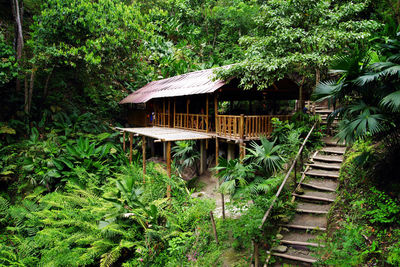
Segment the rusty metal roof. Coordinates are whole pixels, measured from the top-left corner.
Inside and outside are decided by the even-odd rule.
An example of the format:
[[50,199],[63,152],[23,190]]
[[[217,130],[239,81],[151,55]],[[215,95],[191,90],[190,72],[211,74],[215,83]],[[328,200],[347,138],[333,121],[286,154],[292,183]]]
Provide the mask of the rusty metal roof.
[[[214,92],[225,84],[225,82],[221,80],[214,80],[215,76],[213,72],[216,69],[206,69],[192,72],[173,77],[151,82],[128,96],[118,103],[120,104],[131,103],[144,103],[152,99],[157,98],[173,97],[180,96],[200,94],[210,93]],[[221,68],[228,68],[231,66],[229,65]]]

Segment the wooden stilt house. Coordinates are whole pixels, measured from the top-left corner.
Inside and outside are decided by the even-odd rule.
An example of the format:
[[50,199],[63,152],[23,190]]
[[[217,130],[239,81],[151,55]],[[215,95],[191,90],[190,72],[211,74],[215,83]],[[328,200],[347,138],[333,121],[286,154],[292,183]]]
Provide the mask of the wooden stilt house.
[[[123,99],[119,104],[130,104],[128,116],[128,121],[132,128],[119,128],[119,130],[133,134],[151,138],[159,141],[166,142],[167,162],[170,162],[170,142],[181,140],[197,140],[216,139],[216,153],[218,157],[218,141],[223,140],[232,144],[239,144],[240,157],[244,157],[244,149],[246,141],[259,139],[261,135],[268,136],[272,131],[272,118],[278,118],[286,121],[290,116],[290,110],[282,110],[277,101],[303,99],[299,94],[299,87],[295,82],[288,78],[281,79],[268,88],[261,91],[256,88],[249,90],[238,88],[239,81],[234,78],[228,83],[221,80],[215,79],[214,69],[207,69],[151,82]],[[202,170],[206,167],[204,161],[205,148],[202,148]]]

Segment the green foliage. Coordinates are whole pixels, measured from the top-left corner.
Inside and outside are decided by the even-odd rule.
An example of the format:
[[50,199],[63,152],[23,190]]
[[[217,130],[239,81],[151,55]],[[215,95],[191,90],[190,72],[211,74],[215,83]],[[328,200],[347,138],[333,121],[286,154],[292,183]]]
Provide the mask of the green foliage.
[[259,169],[268,177],[280,170],[281,170],[284,162],[284,158],[280,154],[281,147],[279,145],[275,145],[275,141],[268,141],[266,137],[261,137],[260,141],[262,145],[259,145],[255,142],[250,143],[251,148],[247,149],[249,153],[249,158],[251,158],[255,165],[260,167]]
[[8,83],[18,75],[18,64],[16,63],[16,59],[14,55],[15,54],[13,48],[8,44],[7,44],[3,34],[1,30],[0,31],[0,87],[1,87]]
[[369,206],[369,210],[366,211],[366,216],[370,218],[369,221],[372,223],[381,223],[385,224],[392,223],[399,220],[400,216],[400,205],[393,200],[383,192],[380,191],[374,187],[371,187],[370,190],[371,197],[367,198],[367,205]]
[[374,20],[368,11],[372,5],[372,1],[327,1],[299,0],[293,1],[276,0],[268,1],[261,5],[260,12],[253,18],[257,25],[254,36],[243,36],[240,40],[240,44],[245,48],[245,58],[238,64],[233,65],[230,69],[221,71],[220,75],[226,78],[234,76],[240,78],[240,83],[244,88],[249,89],[255,86],[261,89],[266,88],[276,81],[294,73],[298,73],[307,79],[305,84],[314,82],[315,69],[325,69],[336,53],[352,48],[357,44],[364,44],[382,26],[378,21]]
[[200,153],[197,148],[196,146],[196,142],[192,140],[190,141],[191,140],[187,141],[177,141],[175,146],[173,147],[172,148],[173,156],[174,160],[179,164],[175,164],[179,173],[183,173],[181,172],[186,168],[195,167],[197,175],[198,173],[198,161],[200,157]]
[[399,56],[400,46],[399,35],[394,39],[390,39],[386,42],[381,44],[375,51],[371,50],[367,52],[356,50],[351,54],[340,57],[333,63],[332,68],[335,73],[341,76],[338,81],[329,81],[321,83],[316,89],[314,96],[320,100],[328,99],[332,103],[339,103],[340,107],[331,114],[332,119],[337,116],[341,119],[339,129],[338,137],[342,140],[352,143],[359,138],[364,138],[371,135],[380,138],[384,138],[395,132],[398,123],[399,99],[399,91],[397,87],[399,80]]

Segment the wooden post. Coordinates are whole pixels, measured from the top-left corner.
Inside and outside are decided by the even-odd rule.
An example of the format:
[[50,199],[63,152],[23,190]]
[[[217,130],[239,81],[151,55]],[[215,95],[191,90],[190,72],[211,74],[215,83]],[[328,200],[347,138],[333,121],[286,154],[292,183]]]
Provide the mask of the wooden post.
[[218,119],[218,105],[217,94],[215,93],[214,97],[214,101],[215,117],[215,125],[216,131],[217,137],[219,132]]
[[244,133],[245,131],[244,126],[245,128],[244,119],[244,114],[241,114],[240,117],[239,128],[239,132],[240,138],[243,142],[244,137]]
[[188,97],[186,100],[186,128],[189,128],[189,105],[190,101]]
[[142,158],[143,162],[143,183],[145,183],[146,167],[146,137],[144,136],[142,136],[142,154],[143,160]]
[[129,162],[131,165],[132,161],[133,145],[133,133],[129,133],[130,147],[129,158]]
[[[170,180],[171,178],[171,141],[167,141],[166,145],[167,151],[167,174]],[[167,186],[167,198],[171,198],[171,186],[169,183]]]
[[[216,137],[216,166],[218,166],[219,162],[219,146],[218,137]],[[222,212],[222,216],[224,220],[225,218],[225,211],[224,198],[224,194],[221,193]],[[218,171],[215,172],[218,173]]]
[[259,257],[258,246],[258,242],[254,241],[254,258],[255,262],[254,266],[257,267],[259,266]]
[[214,218],[213,213],[214,212],[210,211],[210,216],[212,224],[214,235],[217,245],[219,243],[218,238],[216,227],[216,226]]
[[176,123],[175,118],[176,114],[175,116],[176,112],[176,100],[174,97],[174,104],[173,117],[173,121],[174,129],[176,127]]
[[165,99],[163,99],[163,109],[162,122],[161,123],[164,128],[165,126],[165,112],[166,114],[165,107]]
[[234,144],[230,142],[228,142],[227,160],[229,161],[234,159],[235,157],[235,144]]
[[168,127],[171,127],[171,114],[172,114],[171,110],[171,106],[170,99],[168,99]]
[[126,133],[127,132],[123,131],[123,151],[126,152]]
[[209,97],[207,93],[206,98],[206,124],[205,122],[206,131],[208,134],[209,128]]
[[205,141],[204,139],[199,141],[201,142],[200,145],[200,174],[202,174],[204,173],[206,169],[207,161],[205,145]]
[[240,153],[239,157],[241,162],[243,162],[243,160],[246,154],[246,144],[242,141],[244,140],[240,140],[239,147],[239,155]]

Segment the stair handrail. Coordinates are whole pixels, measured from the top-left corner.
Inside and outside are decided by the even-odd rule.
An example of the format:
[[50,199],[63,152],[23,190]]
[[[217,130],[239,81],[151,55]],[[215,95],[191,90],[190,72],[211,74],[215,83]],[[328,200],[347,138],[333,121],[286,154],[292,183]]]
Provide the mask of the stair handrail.
[[305,146],[305,145],[314,129],[317,124],[317,120],[308,133],[295,157],[291,166],[280,186],[273,200],[268,209],[264,215],[260,225],[259,228],[261,230],[268,217],[269,216],[272,209],[282,190],[286,183],[292,171],[296,164],[298,159],[302,153]]

